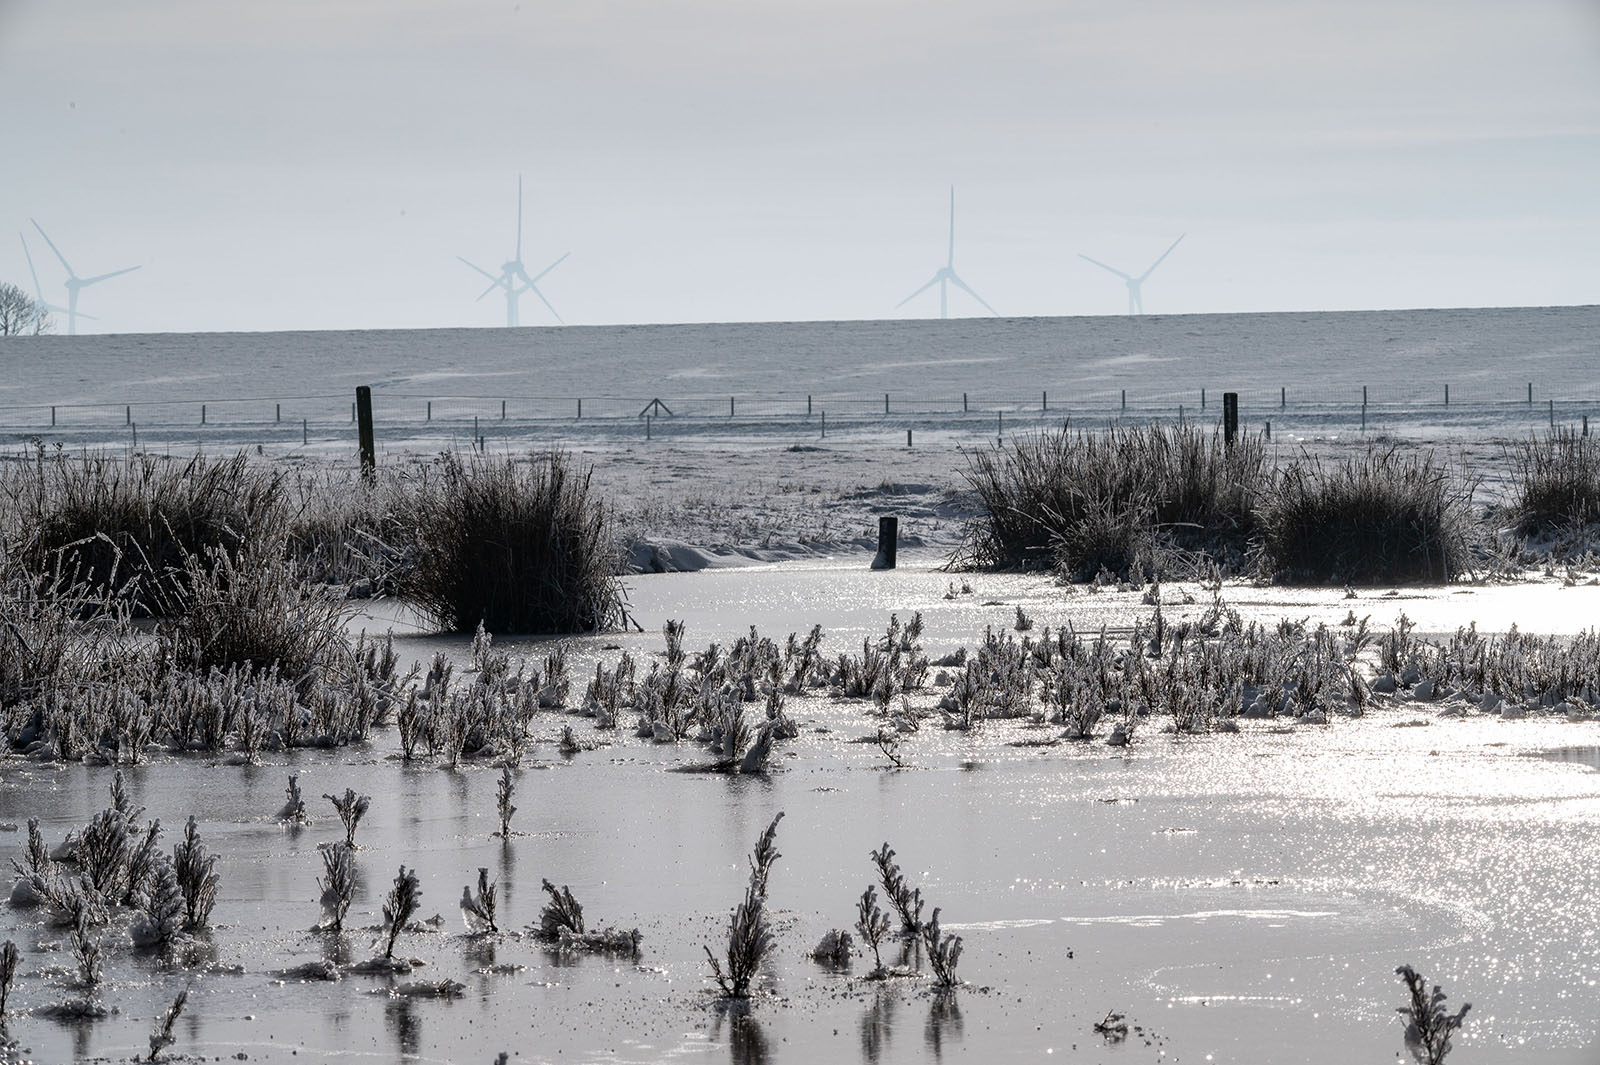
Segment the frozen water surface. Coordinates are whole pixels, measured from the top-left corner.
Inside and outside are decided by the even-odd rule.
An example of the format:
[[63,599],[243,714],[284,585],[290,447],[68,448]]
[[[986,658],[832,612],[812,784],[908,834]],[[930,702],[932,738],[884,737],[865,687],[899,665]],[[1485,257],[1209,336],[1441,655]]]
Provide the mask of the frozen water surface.
[[[136,800],[164,823],[168,847],[191,812],[222,861],[223,886],[205,952],[215,963],[171,970],[128,950],[125,922],[109,927],[106,1001],[121,1011],[100,1021],[62,1024],[28,1012],[70,996],[57,971],[73,967],[64,932],[44,927],[38,911],[6,909],[4,933],[25,949],[9,1032],[38,1061],[133,1057],[178,987],[193,986],[174,1052],[273,1062],[320,1060],[491,1061],[501,1049],[524,1061],[906,1062],[948,1059],[1333,1063],[1394,1060],[1402,1049],[1396,964],[1409,963],[1474,1009],[1453,1060],[1576,1064],[1596,1061],[1600,725],[1552,719],[1438,718],[1430,704],[1402,703],[1323,727],[1246,721],[1240,733],[1183,738],[1144,728],[1131,748],[1047,743],[1056,730],[998,721],[969,736],[926,725],[901,746],[908,768],[895,770],[866,738],[876,728],[859,703],[812,697],[787,702],[802,731],[761,778],[669,771],[705,761],[700,747],[653,744],[561,714],[540,715],[535,749],[518,772],[513,839],[494,840],[497,767],[468,762],[458,771],[400,764],[392,730],[357,748],[272,754],[257,768],[160,755],[125,772]],[[630,578],[630,600],[647,634],[568,639],[575,686],[618,646],[657,654],[665,619],[686,619],[691,651],[755,627],[777,640],[821,622],[836,653],[920,608],[933,655],[1012,623],[1019,602],[1039,625],[1125,626],[1146,607],[1137,592],[1067,593],[1046,579],[1006,576],[945,574],[915,556],[900,571],[872,573],[854,556],[805,564]],[[864,982],[868,961],[834,972],[804,957],[829,928],[852,925],[855,900],[873,879],[867,852],[885,841],[948,929],[965,937],[961,990],[935,995],[927,978]],[[1446,631],[1475,616],[1486,627],[1554,631],[1595,616],[1594,588],[1475,588],[1441,592],[1296,592],[1229,585],[1224,599],[1250,616],[1340,620],[1350,608],[1386,626],[1401,608],[1423,628]],[[748,1017],[718,1009],[701,945],[720,946],[757,834],[783,810],[770,895],[779,942]],[[20,856],[26,818],[37,815],[52,845],[105,804],[110,767],[1,762],[0,821],[20,827],[1,838]],[[281,971],[324,957],[359,960],[376,954],[382,898],[401,863],[419,870],[428,930],[401,936],[400,952],[428,963],[405,977],[349,976],[335,984],[281,978]],[[343,938],[316,932],[320,845],[343,837],[326,793],[351,787],[374,798],[358,833],[360,889]],[[521,931],[538,919],[541,877],[572,887],[590,924],[640,929],[637,959],[553,954]],[[501,938],[467,937],[456,902],[481,865],[500,883]],[[400,635],[405,657],[471,659],[464,638]],[[297,829],[276,821],[288,772],[297,772],[315,822]],[[398,984],[450,979],[466,986],[454,1001],[396,995]],[[1125,1043],[1110,1047],[1091,1027],[1112,1009],[1136,1026]],[[1207,605],[1201,588],[1168,586],[1169,617]],[[554,743],[565,723],[602,746],[563,758]],[[382,603],[355,627],[382,628],[397,614]],[[544,653],[542,641],[497,641],[514,655]]]

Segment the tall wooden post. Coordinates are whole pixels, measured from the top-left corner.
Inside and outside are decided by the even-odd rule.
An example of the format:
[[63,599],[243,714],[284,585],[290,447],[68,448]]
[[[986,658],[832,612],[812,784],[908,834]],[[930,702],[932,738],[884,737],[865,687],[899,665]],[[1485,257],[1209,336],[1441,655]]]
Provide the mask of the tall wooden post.
[[871,569],[893,569],[896,565],[898,519],[893,516],[882,516],[879,520],[879,540],[877,553],[871,565]]
[[358,386],[356,390],[356,401],[361,468],[364,476],[370,479],[375,475],[375,449],[371,395],[370,386]]
[[1235,442],[1238,431],[1238,394],[1234,392],[1224,392],[1224,431],[1225,445],[1231,447]]

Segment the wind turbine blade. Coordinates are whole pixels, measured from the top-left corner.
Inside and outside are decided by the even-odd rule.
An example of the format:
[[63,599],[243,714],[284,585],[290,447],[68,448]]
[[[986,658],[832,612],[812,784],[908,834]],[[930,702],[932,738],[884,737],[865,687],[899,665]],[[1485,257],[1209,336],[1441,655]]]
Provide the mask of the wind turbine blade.
[[559,323],[564,324],[564,320],[536,286],[529,284],[528,289],[532,291],[546,307]]
[[950,217],[948,251],[947,262],[947,269],[953,269],[954,224],[955,202],[954,186],[952,185],[950,191]]
[[1165,252],[1140,276],[1138,280],[1142,281],[1149,277],[1161,263],[1176,247],[1187,234],[1181,234]]
[[524,280],[531,286],[538,281],[542,279],[557,267],[563,261],[570,256],[570,251],[561,256],[537,275],[530,279],[524,274]]
[[998,313],[969,286],[965,283],[952,271],[949,275],[949,280],[977,301],[994,315],[998,317]]
[[516,248],[515,261],[521,262],[521,249],[523,214],[523,177],[519,172],[518,181],[518,198],[517,221]]
[[498,285],[501,282],[499,276],[491,273],[484,269],[459,256],[458,259],[470,268],[493,281]]
[[1126,281],[1130,281],[1134,280],[1131,276],[1115,268],[1080,253],[1079,257],[1114,274]]
[[56,255],[68,274],[69,278],[75,278],[76,276],[72,269],[63,256],[36,220],[30,219],[32,223],[39,232],[47,244]]
[[501,287],[507,287],[507,291],[510,292],[509,286],[505,286],[501,279],[496,278],[492,282],[480,295],[475,302],[480,301],[492,292]]
[[131,272],[140,268],[139,266],[135,266],[85,279],[79,282],[81,288],[110,278]]
[[19,230],[19,236],[29,268],[35,291],[36,303],[43,304],[42,292],[34,265],[31,258],[31,253],[23,235]]
[[940,281],[944,274],[941,272],[935,274],[931,280],[916,290],[910,295],[895,305],[895,309],[898,309],[932,287]]

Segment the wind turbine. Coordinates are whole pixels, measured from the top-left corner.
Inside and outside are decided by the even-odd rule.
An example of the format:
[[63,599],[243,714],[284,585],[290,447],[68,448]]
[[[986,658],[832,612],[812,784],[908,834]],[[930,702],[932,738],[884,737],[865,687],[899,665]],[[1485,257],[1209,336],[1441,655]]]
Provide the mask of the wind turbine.
[[[66,313],[66,309],[46,302],[43,297],[36,271],[31,258],[31,253],[24,236],[19,230],[19,236],[29,268],[35,291],[35,335],[42,333],[44,316],[46,312]],[[85,318],[93,318],[88,315],[79,315]]]
[[940,319],[948,318],[947,285],[953,284],[968,294],[993,314],[998,313],[956,274],[953,267],[954,225],[954,189],[952,185],[950,195],[950,224],[947,263],[936,271],[931,280],[896,305],[896,310],[937,284],[940,291]]
[[[78,295],[81,289],[105,280],[139,269],[139,265],[87,278],[79,278],[72,269],[70,265],[36,220],[30,220],[65,269],[68,276],[65,284],[68,295],[68,304],[64,311],[67,316],[68,335],[76,335],[76,321],[80,316],[77,310]],[[80,317],[91,318],[87,314]],[[51,308],[60,312],[60,308]]]
[[515,258],[502,264],[498,276],[459,256],[461,262],[490,280],[490,284],[478,298],[480,300],[498,288],[504,290],[507,307],[507,327],[519,326],[519,301],[522,294],[532,291],[559,322],[563,321],[548,300],[537,287],[537,283],[571,254],[566,252],[537,275],[530,278],[521,260],[522,224],[522,178],[519,174],[516,245]]
[[1115,268],[1080,253],[1081,258],[1114,274],[1124,280],[1128,290],[1128,315],[1143,314],[1142,294],[1141,289],[1142,284],[1177,246],[1187,233],[1180,235],[1166,251],[1142,274],[1135,278]]

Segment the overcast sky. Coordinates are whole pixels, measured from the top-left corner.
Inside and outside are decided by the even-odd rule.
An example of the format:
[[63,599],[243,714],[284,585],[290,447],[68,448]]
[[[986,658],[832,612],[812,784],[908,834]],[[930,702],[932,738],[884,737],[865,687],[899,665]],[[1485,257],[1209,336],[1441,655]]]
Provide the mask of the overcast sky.
[[[894,308],[945,263],[950,186],[956,186],[955,271],[1003,315],[1122,314],[1127,290],[1080,252],[1137,275],[1183,232],[1188,236],[1144,286],[1148,313],[1600,303],[1600,0],[1060,0],[586,0],[272,0],[0,0],[0,100],[7,102],[0,160],[0,277],[32,288],[18,233],[25,231],[47,300],[64,304],[63,271],[29,221],[36,218],[82,277],[140,264],[141,270],[84,290],[82,332],[504,325],[506,305],[456,255],[494,271],[514,254],[517,174],[526,185],[523,257],[532,273],[571,252],[540,286],[568,324],[937,316],[936,290]],[[522,300],[523,325],[555,322],[530,294]],[[951,315],[985,313],[967,295],[951,291]]]

